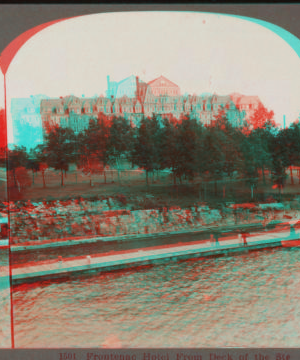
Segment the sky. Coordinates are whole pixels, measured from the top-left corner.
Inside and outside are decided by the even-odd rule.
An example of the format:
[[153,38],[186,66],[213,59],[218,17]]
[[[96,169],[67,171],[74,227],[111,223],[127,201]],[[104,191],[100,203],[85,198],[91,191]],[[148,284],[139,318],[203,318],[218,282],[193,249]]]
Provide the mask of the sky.
[[[107,74],[112,81],[119,81],[131,75],[136,75],[147,82],[163,75],[178,85],[182,93],[199,94],[210,92],[222,95],[233,93],[258,96],[267,108],[274,111],[276,123],[281,123],[285,113],[287,124],[296,120],[300,112],[300,104],[298,96],[300,92],[300,58],[291,46],[274,32],[260,25],[234,17],[207,13],[191,12],[130,12],[89,15],[61,22],[44,29],[29,40],[19,51],[11,63],[7,75],[8,128],[9,142],[13,142],[13,132],[10,117],[10,102],[12,98],[22,98],[40,94],[55,97],[71,95],[90,97],[104,95],[107,88]],[[4,91],[0,89],[0,106]],[[4,79],[1,73],[0,82]]]

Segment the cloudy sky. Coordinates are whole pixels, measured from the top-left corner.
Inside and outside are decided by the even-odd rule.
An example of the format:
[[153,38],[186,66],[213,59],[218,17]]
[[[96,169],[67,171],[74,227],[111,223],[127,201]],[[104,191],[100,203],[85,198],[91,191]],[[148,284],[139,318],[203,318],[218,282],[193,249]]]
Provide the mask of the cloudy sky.
[[[294,121],[300,113],[300,104],[298,96],[300,92],[300,60],[296,52],[278,35],[266,28],[252,22],[229,16],[205,13],[177,12],[132,12],[130,13],[114,13],[84,16],[59,23],[43,30],[28,41],[19,51],[13,60],[7,74],[8,115],[10,112],[10,102],[12,98],[22,98],[41,93],[51,97],[65,96],[71,94],[89,97],[104,94],[107,87],[106,76],[110,75],[112,81],[119,81],[133,74],[147,82],[163,75],[180,86],[182,93],[200,94],[206,92],[216,93],[222,95],[238,92],[247,95],[258,95],[268,109],[274,110],[277,122],[281,124],[284,113],[288,123]],[[12,127],[10,123],[9,128],[9,143],[13,138]]]

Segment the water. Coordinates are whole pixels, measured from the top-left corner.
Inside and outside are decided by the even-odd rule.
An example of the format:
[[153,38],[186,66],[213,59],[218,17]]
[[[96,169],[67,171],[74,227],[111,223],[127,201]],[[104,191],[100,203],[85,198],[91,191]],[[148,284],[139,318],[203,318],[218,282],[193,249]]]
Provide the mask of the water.
[[15,287],[14,292],[14,308],[15,342],[16,347],[120,347],[289,347],[298,347],[300,342],[300,248],[256,252],[240,255],[175,263],[135,270],[106,274],[65,282]]

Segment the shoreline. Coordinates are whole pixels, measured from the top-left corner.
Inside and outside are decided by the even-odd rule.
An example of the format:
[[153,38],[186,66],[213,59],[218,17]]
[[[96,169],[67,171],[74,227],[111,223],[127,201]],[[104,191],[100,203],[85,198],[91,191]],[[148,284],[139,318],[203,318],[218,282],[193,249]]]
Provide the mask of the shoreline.
[[123,251],[116,251],[88,256],[80,256],[62,259],[47,260],[34,263],[29,263],[12,266],[12,281],[13,285],[43,281],[47,280],[54,281],[60,279],[73,279],[82,276],[87,276],[115,271],[165,263],[165,262],[182,261],[196,259],[200,260],[208,257],[223,256],[245,253],[252,251],[276,248],[299,246],[300,234],[296,233],[291,235],[290,231],[283,231],[281,232],[273,232],[253,233],[248,235],[247,240],[247,245],[243,245],[243,241],[240,237],[234,236],[227,238],[219,238],[219,245],[209,239],[184,243],[179,242],[175,244],[145,248],[134,249]]
[[259,230],[263,230],[264,226],[260,221],[255,223],[232,224],[220,226],[216,225],[212,226],[203,226],[198,228],[194,228],[175,231],[166,231],[154,233],[121,235],[113,236],[94,236],[87,238],[66,238],[47,240],[36,240],[25,243],[11,245],[11,250],[15,252],[30,250],[36,250],[46,248],[52,248],[74,246],[90,243],[103,242],[112,242],[142,240],[148,240],[154,238],[161,238],[171,236],[175,236],[204,234],[213,232],[226,233],[236,232],[242,229],[248,231],[252,229]]

